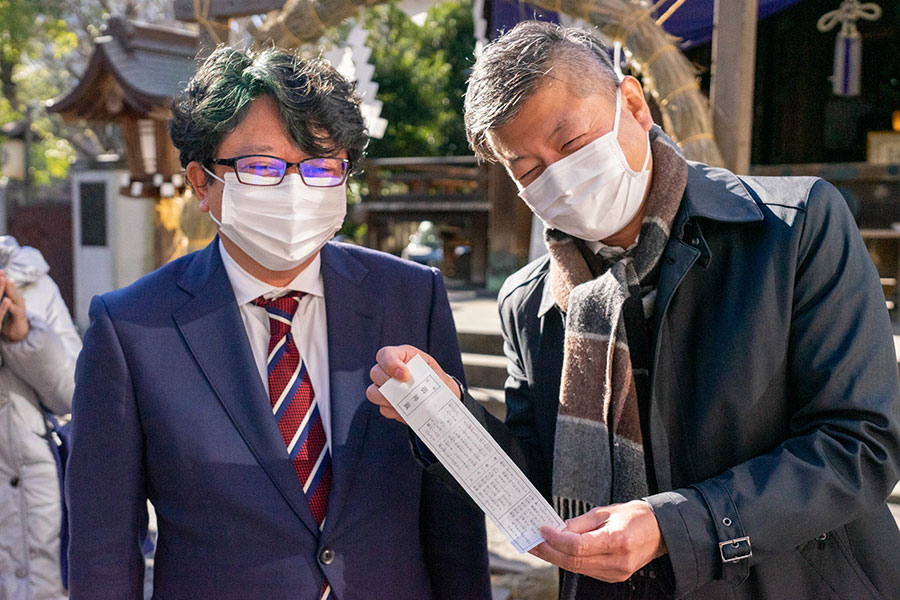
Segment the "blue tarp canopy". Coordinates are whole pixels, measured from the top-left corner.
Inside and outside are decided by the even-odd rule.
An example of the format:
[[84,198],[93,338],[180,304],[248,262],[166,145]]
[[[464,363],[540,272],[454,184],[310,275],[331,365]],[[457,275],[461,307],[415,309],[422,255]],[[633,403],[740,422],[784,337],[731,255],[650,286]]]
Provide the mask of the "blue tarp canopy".
[[[687,48],[709,42],[712,36],[715,0],[686,0],[668,19],[663,26],[668,33],[682,39],[681,48]],[[527,3],[514,0],[491,0],[490,7],[491,13],[490,24],[492,32],[491,39],[495,38],[498,33],[513,28],[520,20],[537,19],[548,21],[559,22],[556,13],[536,8]],[[763,19],[800,1],[798,0],[758,0],[759,19]],[[678,0],[668,0],[657,10],[657,15],[661,15]]]
[[[715,0],[688,0],[662,25],[667,32],[684,40],[680,47],[685,48],[705,43],[711,40],[712,36]],[[799,2],[799,0],[758,0],[758,19],[761,20]],[[662,15],[677,0],[670,0],[659,8],[658,15]]]

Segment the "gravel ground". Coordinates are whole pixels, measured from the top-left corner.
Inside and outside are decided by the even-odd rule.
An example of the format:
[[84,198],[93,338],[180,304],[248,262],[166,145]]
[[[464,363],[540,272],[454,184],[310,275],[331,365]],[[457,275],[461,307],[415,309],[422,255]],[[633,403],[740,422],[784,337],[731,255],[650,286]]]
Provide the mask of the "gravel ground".
[[488,545],[491,561],[493,600],[556,600],[558,587],[557,569],[542,560],[527,553],[521,554],[508,542],[496,526],[488,518],[486,522]]

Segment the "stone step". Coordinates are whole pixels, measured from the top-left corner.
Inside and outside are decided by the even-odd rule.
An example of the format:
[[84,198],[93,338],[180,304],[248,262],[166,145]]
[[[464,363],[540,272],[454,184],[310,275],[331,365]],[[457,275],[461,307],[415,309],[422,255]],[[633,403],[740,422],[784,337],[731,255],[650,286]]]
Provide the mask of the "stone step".
[[557,569],[545,562],[527,553],[521,554],[508,542],[500,531],[490,520],[486,518],[487,539],[494,599],[523,600],[555,600],[558,596],[558,588]]
[[463,352],[462,358],[467,384],[471,387],[493,389],[503,389],[507,375],[506,367],[507,362],[504,356]]
[[458,331],[457,335],[461,352],[466,353],[470,353],[492,355],[503,355],[503,347],[502,336],[498,333],[475,331]]

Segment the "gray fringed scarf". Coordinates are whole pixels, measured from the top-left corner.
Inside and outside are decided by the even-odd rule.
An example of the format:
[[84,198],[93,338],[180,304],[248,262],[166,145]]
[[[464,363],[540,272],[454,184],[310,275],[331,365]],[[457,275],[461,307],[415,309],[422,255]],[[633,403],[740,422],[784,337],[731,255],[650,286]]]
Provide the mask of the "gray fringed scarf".
[[607,260],[587,251],[582,242],[554,229],[545,233],[550,256],[550,285],[558,306],[565,312],[565,345],[553,464],[553,498],[556,509],[564,519],[580,515],[594,507],[624,502],[648,495],[648,487],[639,406],[648,399],[650,357],[646,334],[645,316],[651,313],[659,271],[659,263],[686,185],[688,167],[679,153],[661,138],[652,141],[653,173],[638,243],[622,256]]
[[[565,345],[553,465],[553,500],[557,511],[565,519],[583,514],[592,508],[636,499],[648,495],[648,484],[639,411],[650,401],[650,351],[645,318],[652,314],[661,257],[687,182],[687,164],[661,133],[652,141],[653,173],[638,243],[623,255],[609,260],[592,254],[582,242],[557,231],[546,231],[550,262],[550,286],[557,303],[565,313]],[[654,600],[670,597],[669,586],[654,560],[624,583],[608,583],[566,571],[562,572],[560,599]]]

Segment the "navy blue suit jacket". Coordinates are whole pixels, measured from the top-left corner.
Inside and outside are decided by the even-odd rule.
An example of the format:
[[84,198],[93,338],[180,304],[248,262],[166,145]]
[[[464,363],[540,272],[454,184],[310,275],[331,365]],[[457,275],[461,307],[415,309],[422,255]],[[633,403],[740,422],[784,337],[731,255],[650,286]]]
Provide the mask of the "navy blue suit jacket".
[[[154,569],[154,598],[283,599],[316,600],[326,576],[339,600],[376,598],[473,600],[490,597],[483,515],[422,470],[408,450],[407,428],[380,416],[364,396],[376,352],[382,345],[411,344],[430,352],[449,373],[463,377],[456,334],[440,273],[384,254],[330,242],[321,252],[327,316],[333,481],[326,524],[320,535],[278,431],[215,240],[210,246],[163,267],[128,287],[94,298],[77,371],[73,407],[74,443],[66,481],[71,533],[69,557],[71,599],[142,598],[143,563],[139,542],[147,517],[145,508],[148,497],[158,514],[159,537]],[[322,559],[324,550],[333,551],[333,560]]]

